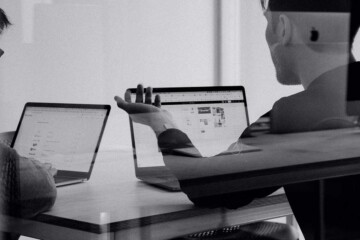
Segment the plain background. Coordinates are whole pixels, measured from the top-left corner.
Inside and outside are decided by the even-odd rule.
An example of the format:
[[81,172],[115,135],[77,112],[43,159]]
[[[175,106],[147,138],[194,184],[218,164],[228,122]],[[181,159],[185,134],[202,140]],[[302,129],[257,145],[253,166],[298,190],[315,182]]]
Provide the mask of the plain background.
[[131,148],[128,116],[116,107],[113,100],[113,95],[123,95],[126,89],[141,83],[157,87],[223,85],[244,85],[247,91],[250,119],[251,123],[270,109],[275,101],[281,97],[303,90],[299,87],[280,86],[276,80],[273,66],[265,39],[266,22],[258,2],[253,0],[229,0],[225,1],[207,0],[43,0],[0,0],[0,5],[8,14],[13,24],[1,38],[1,46],[6,52],[0,63],[0,131],[8,131],[15,130],[24,104],[29,101],[111,104],[113,108],[110,116],[101,147],[105,149]]
[[111,104],[113,108],[110,116],[101,147],[108,149],[131,147],[128,119],[125,113],[118,110],[113,100],[113,95],[122,95],[128,87],[134,87],[139,83],[146,85],[169,87],[180,86],[198,86],[240,84],[245,86],[247,90],[251,121],[270,109],[275,100],[300,89],[283,87],[276,83],[274,70],[264,36],[266,23],[258,3],[252,0],[230,1],[222,8],[221,17],[218,13],[219,1],[209,0],[67,0],[0,0],[0,5],[8,14],[13,24],[1,38],[1,47],[6,51],[0,63],[0,131],[8,131],[15,130],[24,104],[29,101]]

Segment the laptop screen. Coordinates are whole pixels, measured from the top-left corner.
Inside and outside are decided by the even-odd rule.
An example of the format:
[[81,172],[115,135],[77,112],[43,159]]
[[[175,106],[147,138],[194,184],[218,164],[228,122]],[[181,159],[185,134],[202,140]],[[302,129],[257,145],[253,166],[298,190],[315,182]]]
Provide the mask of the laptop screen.
[[[206,88],[194,88],[174,89],[167,91],[164,89],[154,89],[154,95],[159,94],[161,97],[162,107],[171,113],[179,129],[186,133],[203,156],[213,156],[227,149],[232,143],[236,142],[243,131],[248,125],[248,117],[244,89],[240,87],[208,87]],[[139,124],[133,123],[133,143],[135,148],[138,167],[143,167],[164,166],[162,155],[157,146],[157,141],[155,135],[149,127]],[[132,94],[132,101],[135,101],[135,94]]]
[[98,147],[106,120],[108,114],[108,110],[104,108],[98,109],[75,107],[30,106],[25,107],[17,132],[16,138],[13,144],[13,148],[17,150],[20,155],[29,158],[33,158],[44,163],[51,163],[53,167],[59,170],[82,172],[88,172],[90,168]]

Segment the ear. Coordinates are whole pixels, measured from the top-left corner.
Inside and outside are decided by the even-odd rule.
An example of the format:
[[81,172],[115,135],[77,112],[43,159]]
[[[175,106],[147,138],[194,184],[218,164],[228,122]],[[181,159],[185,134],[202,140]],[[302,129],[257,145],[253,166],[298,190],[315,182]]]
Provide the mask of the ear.
[[282,45],[287,45],[290,43],[292,35],[293,28],[290,20],[287,15],[281,14],[279,17],[277,33],[279,41]]

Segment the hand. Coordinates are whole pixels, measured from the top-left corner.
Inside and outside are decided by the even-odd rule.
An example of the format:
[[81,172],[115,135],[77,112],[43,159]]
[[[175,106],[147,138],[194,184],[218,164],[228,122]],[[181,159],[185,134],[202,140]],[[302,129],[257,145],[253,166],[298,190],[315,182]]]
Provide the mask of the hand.
[[53,164],[48,163],[44,163],[43,165],[44,167],[53,177],[56,176],[57,172],[57,169],[53,168],[52,165]]
[[150,87],[147,88],[145,96],[145,103],[144,100],[144,90],[141,84],[137,86],[136,99],[135,103],[131,103],[131,94],[129,90],[125,92],[124,100],[116,95],[114,98],[119,108],[127,112],[132,120],[133,121],[151,127],[157,136],[158,136],[168,128],[177,128],[174,122],[170,113],[165,110],[161,109],[161,100],[159,95],[155,96],[154,104],[152,104],[152,88]]

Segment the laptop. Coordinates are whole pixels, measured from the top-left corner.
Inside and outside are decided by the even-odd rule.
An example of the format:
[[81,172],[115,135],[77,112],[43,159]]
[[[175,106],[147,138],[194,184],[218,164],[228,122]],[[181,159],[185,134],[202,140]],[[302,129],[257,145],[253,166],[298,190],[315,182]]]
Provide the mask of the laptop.
[[63,186],[71,184],[80,183],[89,180],[105,127],[110,111],[110,105],[67,104],[59,103],[26,103],[21,116],[18,126],[11,144],[11,146],[22,156],[35,159],[43,163],[50,163],[57,171],[55,178],[56,186]]
[[[182,131],[186,133],[203,156],[214,156],[226,150],[232,143],[236,142],[245,128],[249,126],[249,120],[245,92],[244,86],[226,86],[222,87],[197,87],[175,88],[153,88],[153,99],[156,95],[160,95],[162,103],[162,108],[170,112],[175,120],[177,125]],[[176,178],[164,164],[162,155],[158,148],[156,137],[152,130],[147,126],[132,122],[130,118],[131,135],[133,150],[133,155],[135,166],[135,174],[137,178],[149,184],[171,191],[180,191],[179,183]],[[136,93],[136,89],[129,89],[133,103],[135,101]]]

